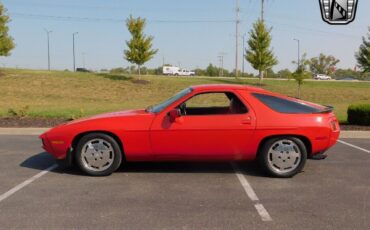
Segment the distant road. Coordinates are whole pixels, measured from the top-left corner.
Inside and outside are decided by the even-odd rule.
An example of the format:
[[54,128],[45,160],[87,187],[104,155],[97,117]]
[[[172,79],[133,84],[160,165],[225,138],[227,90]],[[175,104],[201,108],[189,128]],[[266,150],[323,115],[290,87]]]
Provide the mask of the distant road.
[[[192,78],[209,79],[234,79],[234,77],[222,77],[198,76],[174,76],[160,75],[164,77],[175,78]],[[326,82],[370,82],[370,81],[363,80],[365,81],[355,80],[334,80],[336,79],[330,80],[319,80],[309,79],[305,79],[305,81],[309,81]],[[270,80],[285,81],[290,79],[284,78],[263,78],[266,80]],[[240,79],[247,80],[258,80],[258,78],[241,78],[240,76]],[[295,79],[291,79],[289,80],[293,80]]]

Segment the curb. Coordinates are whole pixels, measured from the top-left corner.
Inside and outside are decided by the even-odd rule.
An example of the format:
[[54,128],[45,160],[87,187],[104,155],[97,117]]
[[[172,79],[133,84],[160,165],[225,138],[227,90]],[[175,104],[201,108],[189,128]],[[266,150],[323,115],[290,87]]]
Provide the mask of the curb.
[[0,128],[0,135],[39,135],[50,129],[51,128]]
[[341,131],[340,136],[340,138],[359,138],[370,139],[370,131]]
[[[39,135],[51,128],[0,128],[0,135]],[[340,136],[340,138],[351,138],[366,139],[370,139],[370,131],[341,131]]]

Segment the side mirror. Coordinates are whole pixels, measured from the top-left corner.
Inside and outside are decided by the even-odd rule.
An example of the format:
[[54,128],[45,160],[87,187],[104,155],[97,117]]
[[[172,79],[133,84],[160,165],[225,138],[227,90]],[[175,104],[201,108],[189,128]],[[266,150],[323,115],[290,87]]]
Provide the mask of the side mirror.
[[181,116],[181,113],[179,109],[174,109],[169,112],[169,117],[171,122],[174,122],[176,119],[177,118]]

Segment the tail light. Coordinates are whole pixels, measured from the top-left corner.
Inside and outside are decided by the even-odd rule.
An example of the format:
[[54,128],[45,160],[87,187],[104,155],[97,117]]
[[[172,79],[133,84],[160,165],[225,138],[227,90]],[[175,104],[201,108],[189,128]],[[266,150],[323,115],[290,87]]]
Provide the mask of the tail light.
[[331,120],[330,122],[330,126],[332,130],[333,131],[337,131],[339,129],[338,125],[339,127],[337,120]]

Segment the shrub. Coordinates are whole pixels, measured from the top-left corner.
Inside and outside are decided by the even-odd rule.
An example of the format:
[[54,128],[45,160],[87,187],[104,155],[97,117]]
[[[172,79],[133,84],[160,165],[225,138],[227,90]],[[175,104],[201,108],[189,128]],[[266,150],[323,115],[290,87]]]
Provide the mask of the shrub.
[[348,108],[347,113],[348,117],[347,119],[349,124],[362,125],[370,125],[370,104],[358,104],[354,105],[350,105]]
[[80,113],[74,114],[76,113],[71,114],[70,118],[67,120],[75,120],[81,118],[85,116],[85,112],[84,109],[81,108],[79,112]]
[[21,108],[22,109],[17,109],[9,108],[8,111],[8,115],[12,117],[24,117],[28,116],[29,110],[30,107],[27,105]]

